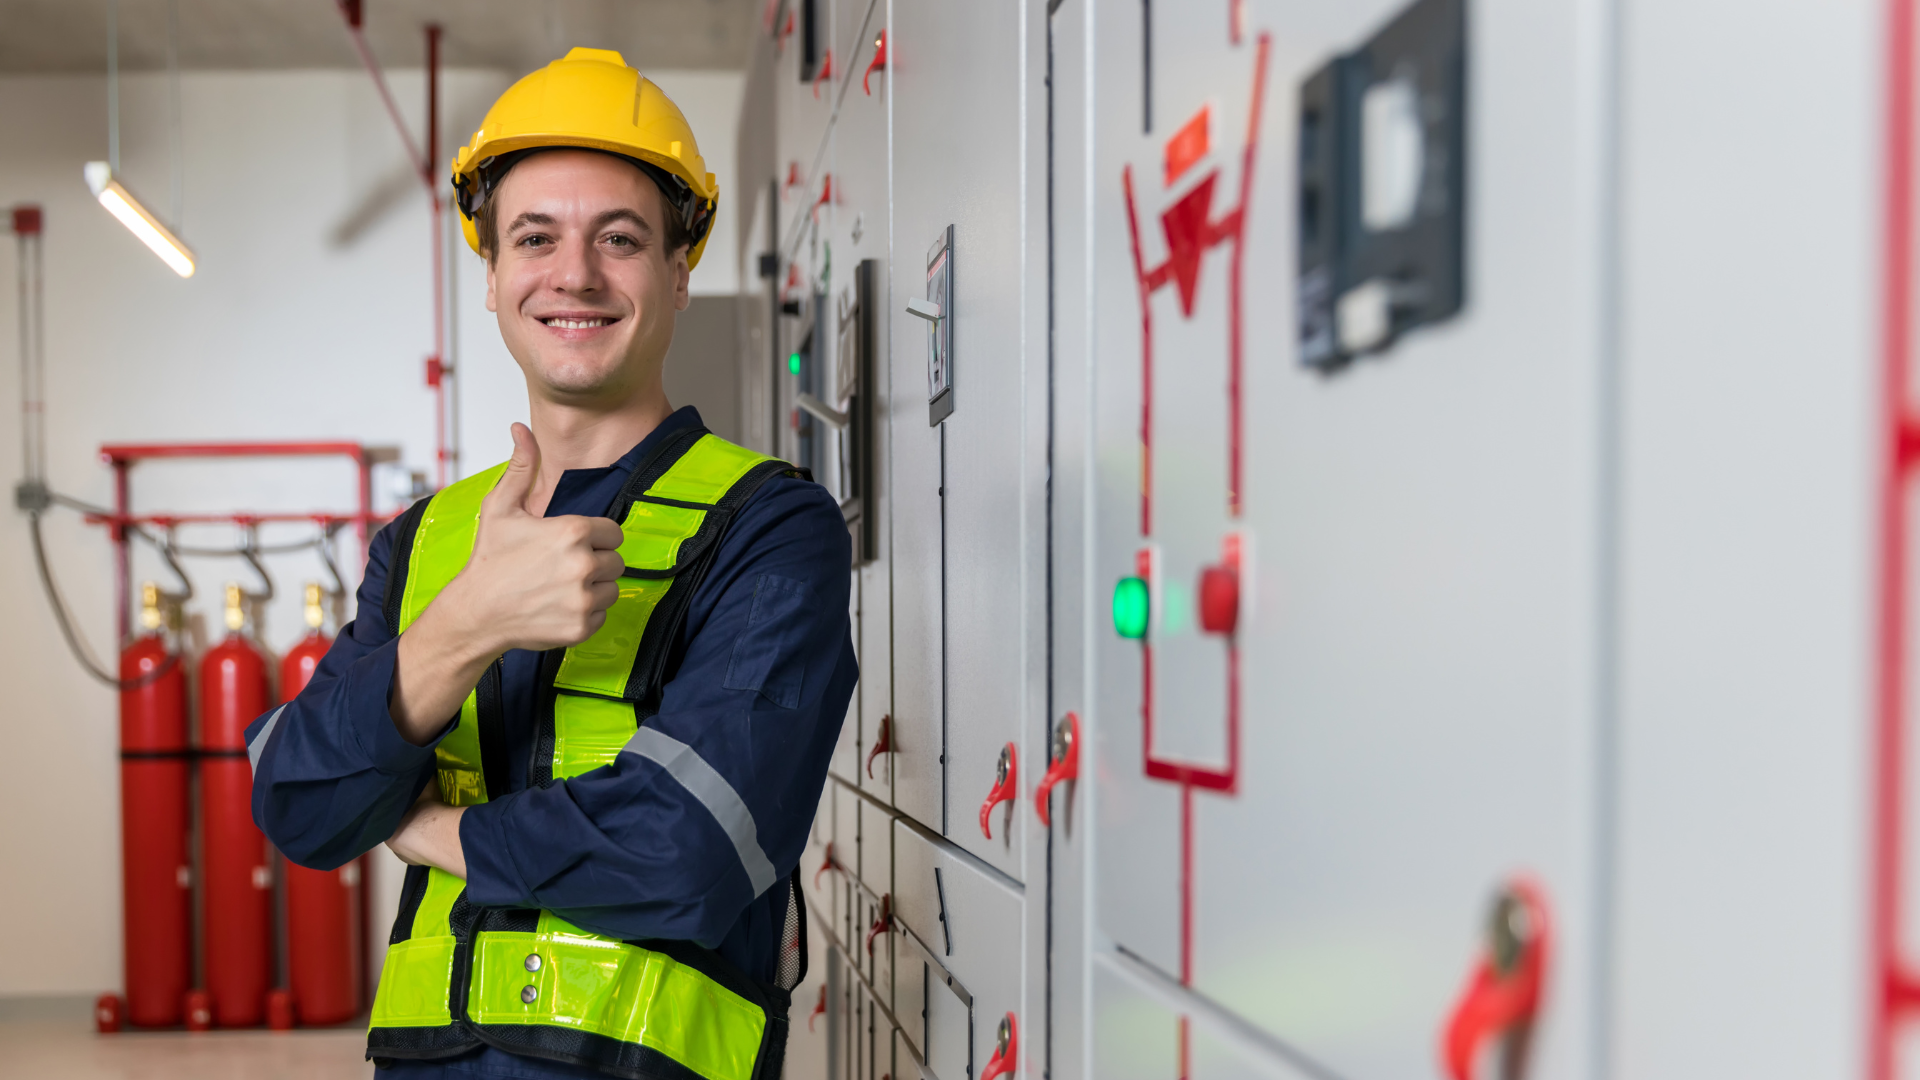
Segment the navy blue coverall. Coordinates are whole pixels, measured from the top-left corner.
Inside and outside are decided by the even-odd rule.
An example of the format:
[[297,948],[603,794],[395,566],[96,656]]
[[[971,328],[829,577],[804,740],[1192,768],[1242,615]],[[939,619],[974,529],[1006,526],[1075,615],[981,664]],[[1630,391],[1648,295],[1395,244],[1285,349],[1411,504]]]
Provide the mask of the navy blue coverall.
[[[538,654],[517,649],[504,655],[503,685],[512,793],[468,809],[459,824],[470,901],[478,905],[545,908],[588,930],[624,939],[661,938],[698,941],[762,982],[772,981],[787,904],[784,880],[800,858],[858,673],[848,616],[850,542],[841,511],[823,487],[795,478],[775,476],[737,513],[692,601],[651,726],[690,746],[732,786],[751,811],[760,846],[783,880],[757,897],[734,843],[705,806],[649,758],[623,753],[614,764],[544,787],[528,787]],[[380,615],[393,543],[391,525],[374,538],[358,596],[360,617],[343,628],[308,685],[260,738],[272,713],[255,720],[246,733],[255,762],[252,814],[263,832],[293,862],[321,869],[335,868],[386,841],[434,772],[434,745],[414,746],[400,737],[388,710],[397,642]],[[546,511],[547,516],[604,514],[636,463],[670,433],[701,422],[691,407],[681,409],[611,467],[565,471]],[[511,1055],[489,1047],[444,1063],[400,1063],[384,1076],[596,1077],[590,1069]],[[380,913],[371,932],[383,935],[389,913]]]

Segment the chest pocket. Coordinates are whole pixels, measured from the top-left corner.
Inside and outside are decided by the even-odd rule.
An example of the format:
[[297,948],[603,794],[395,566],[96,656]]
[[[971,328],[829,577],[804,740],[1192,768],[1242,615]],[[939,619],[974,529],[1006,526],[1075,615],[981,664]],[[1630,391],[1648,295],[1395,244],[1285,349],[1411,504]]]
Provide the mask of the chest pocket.
[[747,625],[735,643],[723,685],[727,689],[755,691],[776,706],[791,709],[799,706],[804,691],[804,634],[806,630],[806,614],[814,603],[813,591],[807,583],[773,574],[762,574],[756,582],[753,602]]

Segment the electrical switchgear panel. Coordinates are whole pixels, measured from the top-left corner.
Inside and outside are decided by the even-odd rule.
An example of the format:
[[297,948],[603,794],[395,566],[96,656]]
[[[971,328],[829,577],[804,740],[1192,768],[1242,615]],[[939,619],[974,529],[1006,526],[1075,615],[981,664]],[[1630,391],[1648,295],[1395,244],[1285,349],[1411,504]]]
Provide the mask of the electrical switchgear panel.
[[1330,371],[1359,356],[1386,350],[1407,330],[1446,319],[1459,311],[1464,300],[1465,110],[1465,0],[1418,0],[1358,49],[1333,59],[1302,82],[1299,93],[1297,224],[1297,313],[1301,363]]

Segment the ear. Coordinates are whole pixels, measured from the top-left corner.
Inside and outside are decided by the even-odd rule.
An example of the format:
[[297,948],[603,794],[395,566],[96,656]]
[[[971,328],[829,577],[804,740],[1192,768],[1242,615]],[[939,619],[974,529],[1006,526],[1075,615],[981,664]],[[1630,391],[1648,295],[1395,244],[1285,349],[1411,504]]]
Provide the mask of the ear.
[[488,311],[497,313],[498,309],[496,303],[496,276],[494,260],[489,257],[486,261],[486,291],[485,306]]
[[675,276],[675,290],[674,303],[677,311],[686,311],[690,305],[690,268],[688,264],[688,254],[691,248],[681,248],[673,254],[671,261],[671,269]]

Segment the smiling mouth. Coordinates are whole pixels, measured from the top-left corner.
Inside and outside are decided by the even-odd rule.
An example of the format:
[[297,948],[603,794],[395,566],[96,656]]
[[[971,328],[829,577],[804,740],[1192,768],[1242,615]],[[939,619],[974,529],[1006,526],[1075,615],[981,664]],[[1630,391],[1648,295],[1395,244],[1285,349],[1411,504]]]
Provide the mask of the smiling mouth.
[[615,317],[603,317],[585,318],[553,317],[539,319],[543,324],[556,329],[589,329],[603,327],[618,321]]

